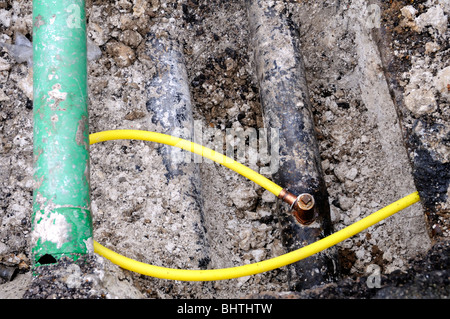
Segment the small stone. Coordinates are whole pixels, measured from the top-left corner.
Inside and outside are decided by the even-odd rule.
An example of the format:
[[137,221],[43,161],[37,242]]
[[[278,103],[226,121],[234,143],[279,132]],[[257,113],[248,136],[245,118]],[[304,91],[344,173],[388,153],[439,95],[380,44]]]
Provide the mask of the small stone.
[[0,91],[0,102],[5,101],[9,101],[10,99],[4,92],[1,88]]
[[350,213],[350,217],[352,221],[354,221],[358,219],[361,214],[361,208],[359,206],[355,205],[354,204],[354,208],[353,206],[352,209]]
[[356,177],[358,174],[358,170],[355,168],[350,169],[346,174],[345,177],[348,179],[353,181]]
[[90,22],[88,26],[88,29],[89,35],[95,43],[95,44],[100,46],[103,45],[108,42],[110,35],[109,30],[103,28],[99,25],[95,23],[91,22]]
[[336,177],[337,177],[340,182],[345,182],[347,169],[348,169],[347,165],[345,163],[341,163],[334,168],[334,173]]
[[23,78],[18,82],[18,86],[22,91],[28,98],[28,99],[33,100],[33,69],[30,68],[28,73],[27,77]]
[[151,11],[156,12],[159,8],[161,4],[160,5],[160,0],[150,0]]
[[450,101],[450,66],[448,66],[437,73],[436,81],[435,85],[438,91],[440,92],[441,96],[446,97],[447,100]]
[[369,141],[369,137],[366,136],[366,135],[362,135],[364,136],[361,136],[361,143],[367,143]]
[[339,222],[341,218],[338,208],[333,205],[330,205],[330,218],[332,223],[335,224]]
[[437,5],[432,7],[415,19],[415,21],[420,31],[422,31],[425,27],[430,26],[437,30],[440,34],[444,35],[447,28],[448,19],[440,5]]
[[268,209],[261,207],[259,207],[256,212],[257,212],[257,213],[260,219],[261,218],[266,218],[272,215],[271,211]]
[[6,27],[7,28],[9,28],[11,24],[11,18],[12,14],[10,10],[9,10],[4,9],[0,10],[0,24]]
[[96,43],[89,39],[87,41],[87,55],[88,61],[93,61],[97,60],[101,57],[102,53],[101,49],[95,44]]
[[107,49],[108,53],[112,56],[117,65],[122,68],[127,67],[134,63],[134,62],[136,58],[134,50],[128,46],[120,42],[115,41],[108,44]]
[[0,72],[2,71],[6,71],[10,70],[11,66],[7,61],[0,57]]
[[268,203],[272,203],[276,201],[276,196],[274,194],[267,190],[265,190],[262,195],[261,197],[262,201]]
[[80,288],[81,284],[81,274],[82,276],[81,270],[79,266],[75,264],[72,264],[67,267],[66,271],[69,273],[68,276],[63,278],[63,282],[65,278],[65,282],[69,288]]
[[229,58],[228,57],[225,61],[225,65],[226,71],[230,71],[228,72],[235,70],[237,66],[237,63],[233,60],[235,59]]
[[438,2],[440,6],[442,6],[443,9],[445,13],[450,14],[450,2],[447,0],[439,0],[436,2]]
[[117,6],[122,10],[130,10],[132,7],[133,6],[132,1],[130,3],[130,0],[119,0],[119,3],[118,1]]
[[250,211],[246,211],[245,214],[247,219],[250,220],[258,220],[259,218],[259,216],[257,212]]
[[440,48],[440,47],[437,43],[433,42],[427,42],[425,45],[425,54],[430,55],[432,53],[437,52]]
[[147,115],[144,112],[136,110],[133,110],[125,116],[125,119],[131,121],[143,118]]
[[245,251],[247,251],[249,250],[251,245],[252,231],[249,229],[248,229],[240,232],[239,235],[240,239],[241,239],[239,243],[239,248]]
[[131,30],[126,30],[120,34],[119,38],[121,42],[128,46],[132,48],[137,48],[143,39],[139,32]]
[[139,17],[145,14],[147,7],[147,1],[141,0],[136,0],[133,9],[133,15]]
[[231,194],[231,198],[237,209],[246,210],[250,211],[254,208],[257,202],[257,196],[258,196],[255,190],[246,188],[239,187],[234,190]]
[[354,204],[354,200],[351,198],[347,197],[343,195],[340,195],[338,196],[339,202],[341,209],[346,211],[351,209],[352,208]]
[[8,250],[8,245],[7,247],[4,243],[0,242],[0,255],[5,254]]
[[356,257],[359,259],[363,259],[365,254],[364,250],[361,249],[361,250],[356,251]]
[[325,159],[325,160],[321,162],[322,167],[323,171],[325,171],[330,168],[330,161],[327,159]]
[[392,252],[389,250],[383,253],[383,259],[389,262],[391,262],[393,259]]
[[405,94],[405,106],[414,114],[419,116],[431,113],[437,109],[437,105],[433,91],[428,91],[417,89],[413,89]]
[[402,15],[407,19],[411,21],[412,19],[413,21],[416,15],[417,11],[413,6],[409,5],[404,7],[401,10]]
[[256,250],[252,250],[251,253],[253,257],[256,262],[259,262],[265,259],[266,255],[266,253],[265,249],[254,249]]

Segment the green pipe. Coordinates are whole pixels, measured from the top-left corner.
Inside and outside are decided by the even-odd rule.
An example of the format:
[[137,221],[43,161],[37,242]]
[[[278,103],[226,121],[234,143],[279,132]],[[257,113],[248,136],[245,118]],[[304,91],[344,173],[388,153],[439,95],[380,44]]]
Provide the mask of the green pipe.
[[93,251],[92,220],[90,209],[90,191],[89,128],[87,85],[87,57],[85,0],[33,0],[33,52],[34,68],[33,72],[34,94],[34,182],[31,253],[35,267],[49,263],[56,263],[63,255],[74,260]]

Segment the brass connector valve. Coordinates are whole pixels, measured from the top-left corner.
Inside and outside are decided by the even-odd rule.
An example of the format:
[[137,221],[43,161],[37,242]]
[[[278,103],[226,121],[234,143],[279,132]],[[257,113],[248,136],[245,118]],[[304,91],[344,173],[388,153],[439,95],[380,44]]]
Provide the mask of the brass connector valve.
[[303,225],[307,225],[313,222],[315,217],[314,214],[314,210],[315,202],[314,198],[311,194],[305,193],[296,196],[290,192],[286,189],[283,189],[280,193],[278,197],[288,204],[290,207],[291,212],[299,223]]

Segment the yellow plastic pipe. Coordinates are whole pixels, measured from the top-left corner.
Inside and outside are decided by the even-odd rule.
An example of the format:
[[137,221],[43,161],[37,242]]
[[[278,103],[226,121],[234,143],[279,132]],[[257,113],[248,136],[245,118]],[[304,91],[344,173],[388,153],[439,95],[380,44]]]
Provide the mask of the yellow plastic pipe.
[[[331,247],[339,243],[406,208],[420,200],[418,192],[414,192],[359,221],[333,234],[314,243],[278,257],[259,262],[241,266],[228,268],[207,270],[191,270],[167,268],[139,262],[116,253],[94,241],[94,251],[114,263],[125,269],[145,275],[163,279],[186,281],[213,281],[230,279],[258,274],[285,266],[306,258]],[[99,142],[118,139],[133,139],[150,141],[167,144],[189,150],[215,161],[245,176],[276,195],[282,188],[241,164],[233,161],[221,154],[194,143],[159,133],[133,130],[116,130],[91,134],[89,143],[94,144]],[[202,149],[194,151],[195,148]]]
[[155,132],[138,130],[112,130],[90,134],[90,145],[100,142],[121,139],[132,139],[149,141],[178,147],[184,150],[189,151],[209,159],[229,168],[245,177],[271,192],[276,196],[277,198],[283,188],[258,173],[236,161],[222,154],[203,146],[181,138]]

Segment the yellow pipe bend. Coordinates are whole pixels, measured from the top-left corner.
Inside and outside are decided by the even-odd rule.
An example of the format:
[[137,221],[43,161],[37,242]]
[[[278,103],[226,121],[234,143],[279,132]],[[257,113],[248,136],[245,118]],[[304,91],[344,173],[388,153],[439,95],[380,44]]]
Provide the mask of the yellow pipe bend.
[[214,161],[246,177],[257,184],[271,192],[277,197],[283,188],[249,168],[222,154],[198,144],[176,137],[160,133],[138,130],[112,130],[90,134],[90,145],[100,142],[121,139],[131,139],[142,140],[165,144],[180,148],[186,150]]
[[[125,269],[145,275],[163,279],[186,281],[212,281],[230,279],[257,274],[279,268],[299,261],[333,246],[366,229],[382,220],[387,218],[420,200],[418,192],[414,192],[347,227],[314,243],[278,257],[259,262],[236,267],[207,270],[191,270],[167,268],[139,262],[116,253],[94,241],[94,251],[114,263]],[[114,130],[90,134],[90,144],[111,140],[128,139],[145,140],[170,145],[190,151],[215,161],[231,169],[253,181],[277,196],[282,188],[261,175],[241,164],[223,155],[205,147],[186,140],[155,132],[135,130]]]

